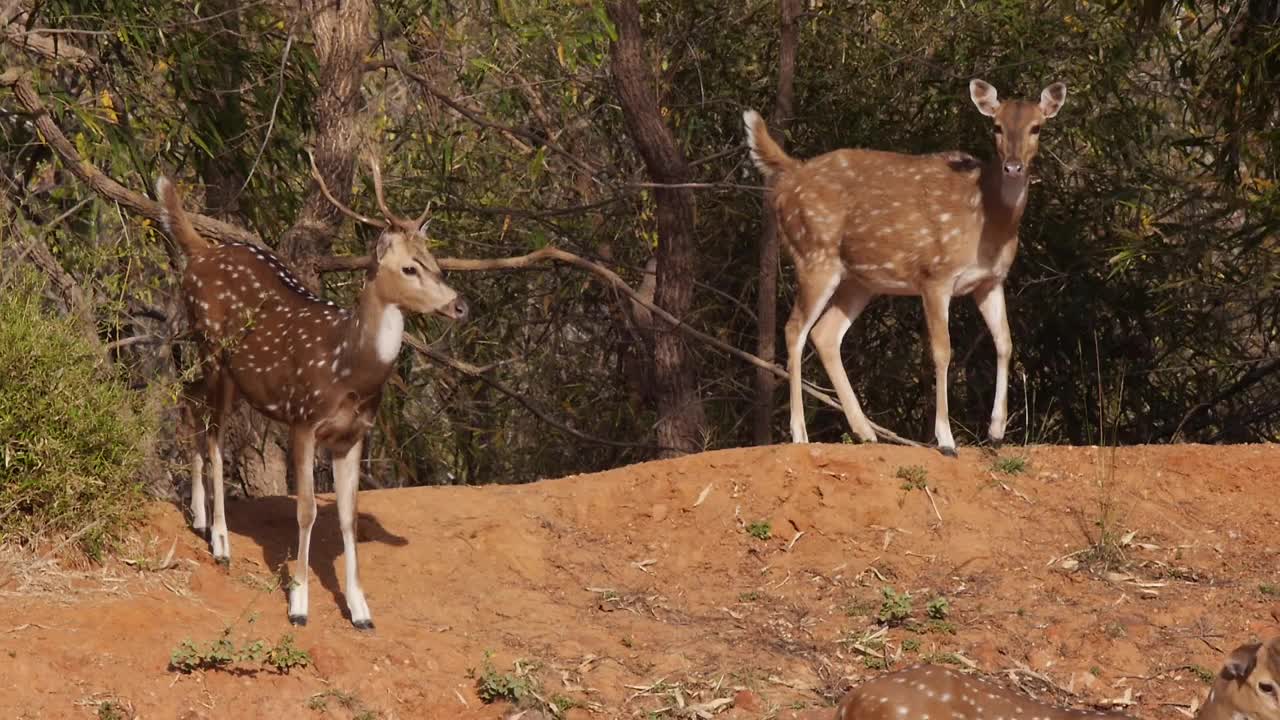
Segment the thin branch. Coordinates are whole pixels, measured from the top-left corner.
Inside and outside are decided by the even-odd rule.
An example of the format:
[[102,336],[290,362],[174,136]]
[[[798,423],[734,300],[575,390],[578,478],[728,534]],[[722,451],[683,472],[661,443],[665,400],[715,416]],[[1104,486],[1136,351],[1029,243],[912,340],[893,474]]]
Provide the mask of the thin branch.
[[21,3],[15,0],[0,10],[0,38],[17,48],[48,60],[68,64],[80,72],[88,74],[96,70],[99,64],[96,58],[86,51],[63,39],[54,37],[45,29],[24,30],[26,13],[25,9],[10,17],[11,12]]
[[466,107],[435,86],[426,78],[408,68],[404,62],[397,58],[390,62],[399,72],[416,83],[425,91],[466,119],[479,126],[495,130],[530,143],[544,147],[549,151],[560,156],[582,171],[594,177],[599,174],[599,170],[580,159],[577,155],[566,150],[551,141],[524,130],[500,124],[484,117],[477,112]]
[[[757,367],[767,370],[784,379],[789,377],[787,370],[695,329],[638,293],[624,280],[610,269],[574,254],[554,247],[547,247],[525,255],[504,258],[482,259],[438,258],[438,263],[443,270],[467,272],[504,271],[530,269],[542,261],[550,260],[565,263],[598,277],[667,324],[693,338]],[[315,267],[322,271],[366,269],[370,261],[368,257],[332,257],[317,259]],[[870,423],[878,435],[894,443],[916,447],[925,447],[925,445],[902,437],[876,424]],[[833,408],[842,409],[839,401],[805,382],[802,387],[806,393]]]
[[[23,70],[9,69],[0,74],[0,87],[9,87],[19,103],[28,113],[47,145],[55,152],[70,171],[97,194],[157,223],[162,223],[163,208],[156,202],[127,188],[89,162],[83,159],[55,122],[39,96],[32,87],[29,76]],[[191,222],[200,235],[219,242],[235,242],[262,245],[256,235],[237,226],[195,213],[187,212]]]
[[293,27],[291,27],[283,50],[278,73],[277,91],[273,101],[267,127],[262,141],[253,162],[239,191],[243,193],[248,186],[264,153],[271,136],[277,118],[278,108],[285,90],[285,72],[289,55],[294,39]]
[[437,363],[477,379],[517,402],[545,423],[581,441],[607,446],[632,449],[663,450],[664,448],[652,444],[617,441],[587,435],[554,419],[527,399],[504,384],[487,376],[483,369],[464,362],[433,349],[411,334],[405,333],[404,338],[405,343],[418,352]]

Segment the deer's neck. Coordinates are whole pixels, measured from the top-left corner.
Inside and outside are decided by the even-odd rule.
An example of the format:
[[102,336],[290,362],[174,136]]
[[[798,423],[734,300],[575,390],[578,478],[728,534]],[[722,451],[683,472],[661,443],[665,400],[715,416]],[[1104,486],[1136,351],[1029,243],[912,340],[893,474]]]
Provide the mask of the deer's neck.
[[1237,709],[1231,699],[1232,688],[1228,685],[1233,681],[1225,681],[1218,678],[1196,716],[1196,720],[1255,720],[1252,716]]
[[1029,184],[1028,176],[1025,172],[1021,178],[1011,179],[1003,171],[1000,160],[997,158],[984,165],[980,181],[984,215],[987,226],[997,231],[999,235],[1015,235],[1026,205]]
[[348,323],[344,340],[339,351],[339,367],[350,370],[348,381],[354,389],[363,394],[371,394],[380,389],[388,376],[401,348],[404,323],[403,313],[398,306],[384,302],[378,295],[372,283],[368,283],[362,292],[359,303]]

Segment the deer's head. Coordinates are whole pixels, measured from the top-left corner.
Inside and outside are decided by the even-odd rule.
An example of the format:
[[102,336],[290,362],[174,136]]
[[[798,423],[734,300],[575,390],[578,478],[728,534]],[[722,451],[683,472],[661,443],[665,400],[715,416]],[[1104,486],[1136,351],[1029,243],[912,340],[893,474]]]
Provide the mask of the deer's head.
[[453,320],[464,320],[468,313],[468,306],[458,293],[444,282],[442,271],[428,248],[424,224],[413,227],[395,223],[381,233],[375,246],[373,284],[383,302],[396,305],[408,311],[426,314],[434,313]]
[[343,213],[362,223],[381,228],[369,269],[371,282],[378,298],[384,302],[415,313],[434,314],[460,321],[468,316],[468,306],[458,293],[444,282],[441,269],[429,249],[427,231],[430,205],[413,221],[392,212],[385,200],[379,162],[375,153],[365,155],[371,171],[377,203],[384,219],[380,220],[356,213],[332,195],[316,165],[314,156],[310,157],[312,174],[326,198]]
[[1228,657],[1199,716],[1208,720],[1232,720],[1238,718],[1252,720],[1280,720],[1280,636],[1265,643],[1251,643],[1237,647]]
[[1066,99],[1067,89],[1063,82],[1055,82],[1042,91],[1039,103],[1022,100],[999,101],[997,91],[991,84],[979,79],[973,79],[970,83],[970,93],[972,101],[981,113],[993,119],[997,154],[1006,186],[1025,183],[1031,163],[1038,151],[1039,135],[1044,123],[1058,113]]

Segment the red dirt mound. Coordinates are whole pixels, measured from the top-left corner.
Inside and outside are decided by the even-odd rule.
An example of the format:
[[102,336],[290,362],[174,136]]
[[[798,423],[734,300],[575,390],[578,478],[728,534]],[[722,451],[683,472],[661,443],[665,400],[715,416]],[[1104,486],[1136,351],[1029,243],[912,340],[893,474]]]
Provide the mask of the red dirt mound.
[[[523,690],[529,719],[556,703],[571,717],[824,717],[844,687],[889,668],[929,659],[994,674],[1043,698],[1079,706],[1120,704],[1145,717],[1184,718],[1231,647],[1272,630],[1274,606],[1280,601],[1276,540],[1280,454],[1274,447],[1007,448],[998,456],[971,448],[952,461],[933,451],[884,446],[814,446],[735,449],[520,486],[424,488],[362,492],[360,499],[361,570],[377,630],[360,634],[342,615],[340,540],[332,498],[323,498],[314,537],[310,626],[291,629],[277,573],[297,542],[292,499],[280,497],[229,503],[232,567],[217,567],[176,508],[159,504],[124,561],[79,574],[14,557],[0,566],[0,716],[24,718],[124,717],[167,718],[498,718],[512,711],[507,703],[483,704],[478,688]],[[253,661],[185,674],[168,670],[171,654],[185,638],[203,647],[228,631],[231,644],[275,643],[288,632],[313,663],[281,675]]]

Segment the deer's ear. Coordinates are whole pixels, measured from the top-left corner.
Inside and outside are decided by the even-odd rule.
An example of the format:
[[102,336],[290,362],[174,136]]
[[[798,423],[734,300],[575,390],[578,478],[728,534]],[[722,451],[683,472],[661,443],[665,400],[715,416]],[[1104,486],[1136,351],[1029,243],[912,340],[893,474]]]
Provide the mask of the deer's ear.
[[389,231],[384,231],[379,236],[376,242],[374,254],[376,263],[380,264],[383,260],[386,254],[390,250],[392,243],[392,233]]
[[426,218],[421,224],[418,229],[418,233],[424,237],[428,237],[428,229],[431,222],[431,218]]
[[1257,651],[1262,646],[1258,643],[1250,643],[1236,648],[1229,656],[1221,671],[1222,677],[1231,680],[1241,681],[1247,678],[1254,669],[1257,658]]
[[980,79],[972,79],[969,86],[971,99],[981,113],[989,117],[994,117],[1000,106],[996,89],[988,83]]
[[1054,117],[1058,113],[1065,101],[1067,93],[1067,86],[1061,82],[1055,82],[1044,89],[1042,92],[1039,106],[1043,114],[1046,119]]

